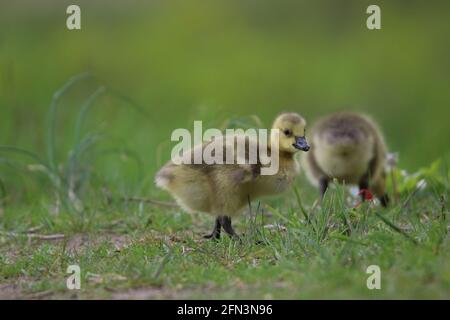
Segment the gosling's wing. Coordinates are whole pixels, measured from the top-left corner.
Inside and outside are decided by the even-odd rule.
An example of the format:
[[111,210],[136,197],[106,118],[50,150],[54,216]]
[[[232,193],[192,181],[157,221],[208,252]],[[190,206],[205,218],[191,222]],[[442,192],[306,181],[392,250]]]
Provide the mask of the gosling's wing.
[[261,167],[259,164],[240,164],[242,165],[237,165],[233,167],[230,171],[230,173],[231,183],[236,184],[241,184],[250,182],[254,181],[260,177]]
[[234,150],[233,158],[234,165],[230,166],[231,171],[232,183],[239,184],[250,182],[254,181],[260,177],[261,173],[261,167],[262,167],[259,153],[261,145],[256,137],[241,135],[233,135],[229,136],[225,136],[224,152]]
[[[239,184],[249,182],[259,178],[261,171],[261,165],[259,157],[259,147],[258,140],[252,137],[241,135],[224,135],[212,139],[194,147],[188,151],[188,158],[190,155],[191,163],[183,165],[199,170],[204,174],[218,176],[220,180],[224,180],[234,184]],[[199,161],[201,157],[201,163],[193,163],[196,156]]]

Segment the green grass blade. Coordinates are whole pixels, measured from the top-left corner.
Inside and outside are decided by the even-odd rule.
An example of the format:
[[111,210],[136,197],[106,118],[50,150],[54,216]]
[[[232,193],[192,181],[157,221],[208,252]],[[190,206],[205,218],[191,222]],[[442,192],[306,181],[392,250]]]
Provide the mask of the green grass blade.
[[141,114],[146,117],[149,117],[149,115],[145,108],[140,105],[134,101],[129,97],[111,88],[108,88],[108,94],[117,99],[124,102],[132,107]]
[[6,198],[7,194],[6,188],[4,183],[2,179],[0,179],[0,192],[1,190],[0,199],[0,207],[2,206],[5,198]]
[[78,116],[75,127],[75,140],[74,145],[77,146],[80,140],[81,132],[82,127],[84,123],[88,112],[91,107],[92,107],[99,96],[106,92],[106,87],[104,86],[100,86],[95,92],[91,94],[88,98],[83,104],[79,113]]
[[310,221],[308,214],[305,209],[302,203],[302,201],[297,187],[295,186],[294,185],[293,189],[296,196],[297,202],[302,213],[304,217],[307,222],[311,222]]
[[56,123],[56,114],[58,106],[59,101],[63,95],[77,83],[91,76],[89,73],[83,73],[73,77],[67,82],[57,91],[53,95],[48,116],[47,146],[47,154],[49,167],[53,170],[57,169],[56,168],[56,163],[55,154],[56,152],[55,139],[56,131],[55,133]]
[[[80,162],[83,155],[85,153],[89,150],[95,146],[102,136],[100,135],[89,135],[78,144],[77,143],[76,149],[70,156],[66,170],[65,177],[66,180],[68,184],[69,189],[71,184],[74,180],[76,171],[82,168],[82,163]],[[84,169],[80,171],[85,171]],[[76,191],[75,189],[71,191]]]
[[289,224],[292,222],[278,211],[278,210],[271,206],[267,204],[265,205],[270,209],[273,214],[284,221],[288,224]]
[[397,232],[399,233],[415,244],[417,245],[418,244],[416,240],[404,231],[378,212],[375,212],[375,215],[382,221],[392,229]]
[[4,145],[0,145],[0,152],[3,151],[17,154],[24,155],[34,160],[40,164],[44,165],[48,170],[49,168],[49,167],[46,162],[39,157],[39,155],[35,153],[25,149],[13,146]]
[[45,172],[48,176],[51,181],[54,185],[57,189],[60,185],[60,177],[59,177],[57,172],[52,170],[47,163],[43,160],[35,153],[25,149],[17,147],[12,146],[0,145],[0,152],[3,151],[13,153],[20,155],[24,155],[32,159],[41,165],[45,168]]

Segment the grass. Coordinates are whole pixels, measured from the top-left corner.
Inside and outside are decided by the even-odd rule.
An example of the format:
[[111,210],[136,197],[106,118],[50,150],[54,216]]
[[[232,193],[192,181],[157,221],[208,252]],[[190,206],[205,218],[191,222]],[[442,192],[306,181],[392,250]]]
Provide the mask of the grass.
[[[237,220],[237,230],[244,234],[241,243],[224,237],[218,242],[201,239],[212,228],[212,218],[200,214],[189,215],[177,208],[137,199],[129,202],[121,191],[112,192],[105,186],[121,189],[106,179],[90,174],[92,157],[100,148],[92,134],[81,135],[87,112],[99,94],[105,91],[104,86],[97,89],[80,108],[74,132],[74,142],[66,161],[56,160],[55,125],[57,100],[83,76],[72,78],[54,97],[49,114],[47,160],[38,154],[12,146],[0,146],[1,160],[22,172],[27,182],[38,179],[47,192],[34,206],[17,204],[10,199],[7,186],[2,182],[0,238],[0,285],[2,298],[240,298],[253,299],[344,298],[450,298],[450,244],[448,233],[449,174],[444,162],[438,161],[414,174],[408,174],[392,167],[390,190],[395,179],[398,197],[386,211],[374,203],[365,203],[355,206],[357,199],[341,186],[330,188],[322,204],[315,202],[316,194],[302,178],[285,197],[250,204],[247,214]],[[81,290],[71,291],[66,288],[67,267],[72,264],[80,265],[82,275]],[[366,288],[367,266],[380,265],[382,277],[382,290],[370,290]],[[249,123],[244,118],[227,122],[232,125]],[[30,165],[47,179],[34,175]],[[30,160],[24,167],[20,155]],[[153,189],[152,194],[163,196]]]
[[[282,216],[263,206],[253,215],[238,220],[237,229],[245,234],[242,242],[236,242],[224,237],[219,242],[207,241],[200,237],[211,228],[212,220],[200,215],[190,216],[177,209],[170,210],[137,204],[116,204],[89,218],[94,222],[82,233],[75,228],[67,227],[72,221],[60,216],[53,226],[45,226],[39,233],[65,232],[65,240],[45,241],[29,238],[25,235],[1,236],[0,256],[1,284],[8,297],[39,297],[43,293],[52,298],[215,298],[397,298],[449,298],[450,273],[449,244],[447,226],[439,197],[433,194],[425,193],[412,200],[407,209],[400,211],[397,206],[381,214],[378,207],[366,204],[352,210],[341,200],[338,188],[328,194],[326,204],[313,210],[308,208],[310,223],[306,222],[297,205],[291,201],[279,202],[276,209]],[[82,271],[82,290],[70,291],[65,287],[66,269],[69,264],[78,264]],[[373,264],[379,265],[382,272],[382,290],[366,289],[366,268]]]
[[[450,108],[449,74],[445,69],[449,48],[449,3],[410,2],[406,8],[401,2],[381,1],[383,30],[369,31],[365,25],[368,1],[353,0],[337,5],[335,1],[204,1],[195,6],[185,1],[133,3],[125,7],[115,0],[106,5],[82,0],[82,31],[65,30],[65,1],[36,5],[36,1],[24,0],[19,4],[10,1],[0,12],[0,298],[12,298],[440,298],[450,298],[448,219],[449,197],[448,141]],[[253,202],[251,209],[235,221],[237,232],[245,234],[241,243],[225,238],[216,243],[201,238],[212,229],[212,217],[186,214],[178,208],[160,205],[172,199],[153,185],[154,173],[169,158],[172,145],[167,139],[175,128],[191,128],[194,120],[203,120],[204,127],[233,128],[266,127],[276,114],[284,110],[298,111],[311,123],[319,117],[342,108],[370,113],[381,125],[391,151],[399,151],[400,163],[390,171],[388,182],[393,205],[386,210],[371,204],[356,205],[347,188],[331,188],[322,206],[316,205],[317,193],[302,176],[293,189],[280,197]],[[67,268],[71,263],[81,266],[81,291],[71,291],[66,288]],[[367,266],[380,265],[382,290],[367,290]]]

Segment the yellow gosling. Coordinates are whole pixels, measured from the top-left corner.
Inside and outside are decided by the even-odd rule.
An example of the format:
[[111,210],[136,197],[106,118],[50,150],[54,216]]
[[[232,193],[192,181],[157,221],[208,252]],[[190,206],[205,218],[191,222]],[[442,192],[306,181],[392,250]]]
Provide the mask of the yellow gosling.
[[[279,135],[271,134],[269,143],[265,142],[269,148],[268,153],[277,152],[270,149],[271,143],[279,142],[279,164],[278,171],[272,175],[264,175],[260,172],[266,165],[258,158],[255,164],[205,164],[175,164],[172,160],[163,166],[156,175],[155,184],[170,193],[181,207],[190,212],[200,212],[207,213],[216,217],[214,230],[204,238],[219,239],[222,227],[229,236],[238,237],[231,225],[231,218],[241,213],[250,201],[262,196],[266,196],[278,194],[288,189],[292,184],[299,171],[299,167],[293,155],[300,150],[308,151],[309,147],[305,138],[305,120],[299,115],[295,113],[283,113],[275,119],[272,128],[279,129]],[[229,145],[229,141],[235,141],[243,136],[235,135],[230,140],[228,136],[223,135],[192,148],[189,152],[192,153],[198,148],[204,149],[220,141],[224,147],[224,156],[226,147],[232,147],[236,152],[236,144]],[[248,161],[248,146],[253,142],[250,137],[245,136],[246,152],[245,156]],[[261,141],[256,141],[259,148]]]

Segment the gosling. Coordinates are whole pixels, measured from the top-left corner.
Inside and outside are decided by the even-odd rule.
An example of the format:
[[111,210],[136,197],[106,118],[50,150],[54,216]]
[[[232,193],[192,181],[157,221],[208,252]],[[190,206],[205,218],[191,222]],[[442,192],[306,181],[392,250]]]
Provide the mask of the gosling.
[[[278,194],[286,190],[291,186],[299,172],[299,166],[293,155],[299,150],[306,151],[310,148],[305,137],[305,131],[306,121],[299,115],[295,113],[283,113],[275,119],[272,128],[280,131],[272,130],[269,141],[266,141],[268,155],[277,150],[271,150],[271,144],[278,142],[279,164],[277,173],[270,175],[261,175],[261,169],[266,166],[258,156],[256,164],[237,164],[235,160],[232,164],[175,164],[172,160],[163,166],[156,175],[155,181],[157,186],[169,192],[175,199],[180,206],[188,212],[204,212],[216,217],[213,231],[203,238],[219,239],[222,228],[231,238],[239,238],[232,226],[231,219],[241,213],[250,201],[260,197]],[[230,140],[224,135],[198,145],[187,152],[191,155],[196,148],[204,148],[220,140],[224,143],[224,155],[226,144]],[[245,160],[249,159],[250,136],[245,136]],[[231,140],[235,141],[243,135],[235,134]],[[261,145],[261,141],[256,141],[258,149]],[[231,147],[236,151],[235,142]]]
[[341,183],[358,185],[363,201],[368,190],[377,196],[383,207],[387,206],[389,201],[385,185],[386,176],[385,167],[387,148],[380,130],[375,122],[366,115],[350,112],[343,112],[330,115],[319,120],[311,130],[311,151],[303,156],[301,160],[302,167],[311,183],[319,188],[321,198],[322,200],[330,182],[334,179]]

